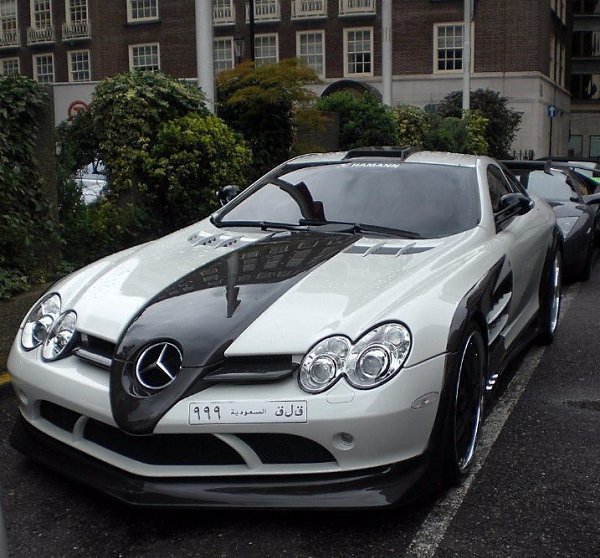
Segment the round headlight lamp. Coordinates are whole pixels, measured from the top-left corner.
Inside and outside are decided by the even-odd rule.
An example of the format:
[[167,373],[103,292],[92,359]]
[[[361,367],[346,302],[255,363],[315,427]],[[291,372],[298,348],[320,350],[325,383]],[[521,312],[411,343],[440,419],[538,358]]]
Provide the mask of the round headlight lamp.
[[407,358],[411,343],[410,333],[404,325],[397,323],[388,323],[374,328],[361,337],[353,347],[347,360],[346,373],[348,382],[356,388],[365,389],[375,387],[387,381],[399,371]]
[[65,355],[70,346],[74,336],[77,318],[75,311],[68,311],[61,315],[51,330],[44,343],[42,349],[42,356],[44,360],[55,360]]
[[310,393],[318,393],[328,388],[337,380],[339,371],[343,368],[344,360],[348,354],[350,347],[350,343],[349,339],[339,336],[335,336],[326,339],[316,344],[306,356],[303,360],[300,368],[299,379],[300,386],[306,391]]
[[30,350],[44,343],[51,329],[60,313],[61,305],[61,300],[59,294],[50,294],[37,303],[29,313],[25,321],[21,335],[21,343],[24,349]]
[[403,325],[398,323],[387,323],[374,328],[366,333],[353,345],[347,337],[335,336],[322,340],[313,347],[302,361],[298,378],[301,389],[311,393],[319,393],[331,387],[341,376],[345,376],[349,384],[358,389],[368,389],[378,386],[390,379],[399,371],[406,360],[411,346],[411,338],[409,330]]

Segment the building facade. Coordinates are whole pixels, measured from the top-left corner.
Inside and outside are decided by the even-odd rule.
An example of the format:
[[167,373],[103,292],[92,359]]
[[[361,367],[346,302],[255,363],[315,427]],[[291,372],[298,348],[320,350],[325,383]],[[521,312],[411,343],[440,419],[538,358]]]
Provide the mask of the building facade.
[[[57,119],[65,119],[71,100],[88,101],[95,81],[125,70],[158,70],[182,78],[196,79],[194,0],[0,0],[0,73],[17,71],[45,83],[54,83]],[[512,106],[523,113],[523,121],[514,150],[532,150],[536,156],[548,155],[551,128],[554,154],[566,154],[569,133],[570,97],[567,71],[570,46],[570,2],[563,0],[476,0],[472,25],[471,88],[491,88],[508,97]],[[257,64],[273,62],[290,57],[299,57],[322,77],[323,84],[317,88],[319,93],[338,85],[382,89],[382,0],[254,0],[254,57]],[[437,105],[445,95],[462,87],[464,25],[462,0],[392,0],[392,104]],[[242,0],[213,0],[214,71],[227,69],[250,56],[249,2]],[[550,124],[550,106],[556,107],[556,116]]]
[[571,132],[569,150],[574,157],[600,157],[600,0],[573,0],[573,22],[571,70],[572,113],[571,118]]

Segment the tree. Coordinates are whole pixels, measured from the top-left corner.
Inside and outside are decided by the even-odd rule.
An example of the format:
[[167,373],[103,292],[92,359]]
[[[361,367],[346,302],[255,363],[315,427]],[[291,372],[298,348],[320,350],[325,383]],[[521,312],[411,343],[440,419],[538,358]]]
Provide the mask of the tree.
[[254,161],[253,178],[258,177],[288,158],[294,139],[294,117],[296,108],[305,105],[315,97],[306,86],[320,82],[314,71],[294,59],[288,59],[275,64],[256,66],[251,61],[238,65],[234,69],[220,73],[217,80],[218,115],[235,130],[242,134],[252,149]]
[[372,146],[393,145],[397,143],[396,127],[392,111],[372,95],[368,94],[357,96],[348,92],[338,92],[318,99],[316,106],[319,110],[337,113],[339,118],[339,140],[340,148],[344,150],[364,146]]
[[[497,92],[487,89],[479,89],[471,92],[470,99],[470,108],[479,111],[488,121],[486,128],[485,137],[488,144],[490,156],[500,159],[510,157],[510,149],[521,121],[522,113],[511,109],[508,105],[508,98],[502,96]],[[438,107],[438,113],[443,117],[450,117],[462,118],[462,91],[457,91],[447,95]]]
[[[204,106],[202,93],[194,86],[159,73],[134,72],[103,80],[97,87],[87,111],[80,114],[60,129],[61,221],[64,227],[64,256],[70,264],[77,266],[117,250],[158,237],[207,216],[216,206],[215,190],[230,182],[244,183],[244,172],[250,161],[250,154],[242,139],[217,117],[210,115]],[[96,157],[103,161],[108,172],[109,186],[106,196],[89,206],[83,204],[72,178],[73,171]]]

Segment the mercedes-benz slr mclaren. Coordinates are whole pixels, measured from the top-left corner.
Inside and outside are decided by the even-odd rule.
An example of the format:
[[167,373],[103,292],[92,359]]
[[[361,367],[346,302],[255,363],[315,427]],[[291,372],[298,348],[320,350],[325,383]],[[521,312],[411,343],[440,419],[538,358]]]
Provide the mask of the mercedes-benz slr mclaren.
[[511,358],[534,338],[550,343],[558,323],[560,303],[561,238],[552,209],[540,199],[522,189],[495,161],[487,157],[374,148],[294,158],[274,169],[206,219],[160,239],[111,255],[58,281],[29,311],[15,339],[8,365],[21,410],[11,440],[17,449],[63,474],[131,504],[153,506],[304,508],[382,507],[409,501],[444,483],[458,482],[475,460],[486,396]]

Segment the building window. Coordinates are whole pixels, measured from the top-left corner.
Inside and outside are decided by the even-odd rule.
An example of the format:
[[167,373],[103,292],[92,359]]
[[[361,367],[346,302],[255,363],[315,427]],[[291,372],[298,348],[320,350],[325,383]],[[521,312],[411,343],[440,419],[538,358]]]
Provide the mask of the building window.
[[19,58],[8,58],[4,59],[0,59],[0,75],[17,74],[17,76],[20,72]]
[[67,22],[78,22],[87,21],[88,17],[88,11],[87,0],[67,0],[66,5],[66,16]]
[[435,24],[434,29],[435,43],[434,54],[435,60],[434,71],[438,72],[459,71],[463,70],[463,58],[464,28],[464,24]]
[[52,9],[51,0],[32,0],[32,11],[31,18],[32,26],[38,29],[44,29],[52,26]]
[[153,44],[130,45],[129,49],[130,61],[130,70],[147,71],[155,72],[160,70],[160,62],[159,43]]
[[324,31],[313,31],[309,32],[297,32],[297,57],[309,67],[313,69],[319,76],[325,77],[325,63],[324,54],[325,50],[324,45],[325,40],[324,35]]
[[580,101],[595,101],[600,100],[600,74],[573,74],[571,77],[571,92],[573,100]]
[[90,81],[91,77],[90,68],[90,54],[89,50],[84,50],[82,51],[70,51],[68,54],[69,78],[69,82],[81,82]]
[[17,4],[16,0],[0,0],[0,35],[7,33],[13,33],[17,31]]
[[33,55],[33,61],[34,79],[40,83],[54,83],[54,58],[53,54]]
[[233,37],[221,37],[215,39],[213,47],[214,61],[214,70],[216,72],[233,68],[234,64],[233,55]]
[[590,138],[590,144],[589,157],[599,157],[600,155],[600,136],[598,135],[591,135]]
[[571,135],[569,139],[568,149],[568,153],[569,157],[576,157],[578,158],[583,156],[582,150],[583,144],[583,135]]
[[357,28],[353,29],[344,29],[344,50],[345,68],[344,72],[346,76],[360,75],[369,76],[373,76],[373,33],[372,28]]
[[278,35],[276,34],[265,34],[261,35],[259,34],[255,36],[255,64],[258,66],[266,64],[274,64],[278,62]]
[[158,0],[127,0],[128,22],[133,22],[153,20],[158,19]]

